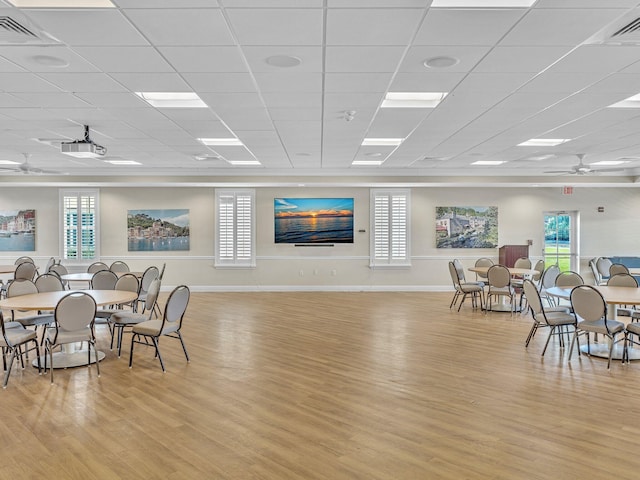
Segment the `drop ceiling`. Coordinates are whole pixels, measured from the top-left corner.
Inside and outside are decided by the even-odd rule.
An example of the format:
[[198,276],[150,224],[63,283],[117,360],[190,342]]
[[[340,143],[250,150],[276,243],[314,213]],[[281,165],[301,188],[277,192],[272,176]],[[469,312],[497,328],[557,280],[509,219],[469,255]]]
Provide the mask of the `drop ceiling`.
[[[112,7],[99,7],[61,8],[35,0],[25,2],[0,0],[0,14],[29,29],[31,36],[0,28],[0,161],[23,162],[51,177],[217,177],[344,177],[432,179],[524,178],[539,182],[601,182],[633,184],[640,169],[640,103],[624,109],[611,106],[640,93],[640,33],[618,31],[640,17],[639,0],[538,0],[530,6],[481,7],[455,6],[439,0],[377,0],[112,0]],[[151,106],[134,92],[193,92],[205,103],[205,108],[165,108]],[[447,94],[437,106],[426,108],[381,108],[388,92],[431,92]],[[61,154],[60,143],[83,139],[84,125],[90,125],[90,139],[108,150],[104,157],[80,159]],[[241,146],[203,145],[201,138],[238,139]],[[564,142],[554,146],[523,146],[530,139],[558,139]],[[363,145],[365,139],[398,139],[395,145]],[[0,180],[22,175],[19,171],[0,170]],[[578,154],[584,154],[585,169],[577,169]]]

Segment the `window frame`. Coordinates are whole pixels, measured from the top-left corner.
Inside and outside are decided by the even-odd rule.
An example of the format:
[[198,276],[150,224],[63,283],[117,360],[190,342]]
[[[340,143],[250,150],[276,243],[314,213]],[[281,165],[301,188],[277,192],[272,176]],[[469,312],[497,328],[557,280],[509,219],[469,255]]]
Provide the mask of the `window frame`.
[[[60,207],[59,212],[59,233],[60,243],[59,248],[60,258],[68,264],[81,264],[96,261],[100,259],[100,189],[59,189],[59,203]],[[70,258],[66,256],[65,247],[67,246],[65,232],[65,215],[66,211],[65,202],[65,198],[74,197],[78,198],[79,212],[79,217],[82,218],[81,197],[93,197],[94,209],[93,227],[94,247],[94,257],[86,257]],[[82,242],[82,221],[76,224],[76,234],[79,242]],[[80,255],[82,255],[82,243],[78,244]]]
[[[256,268],[256,223],[255,200],[255,189],[233,189],[221,188],[215,190],[215,262],[214,266],[218,268]],[[221,224],[222,220],[222,199],[226,197],[233,197],[232,202],[225,202],[227,206],[231,203],[233,207],[231,232],[233,236],[232,255],[223,257],[222,252],[223,245],[221,236],[226,231]],[[250,211],[248,215],[248,223],[251,231],[247,234],[246,232],[240,236],[249,238],[249,248],[250,252],[248,256],[239,255],[238,251],[240,246],[246,250],[246,245],[239,245],[238,240],[239,236],[238,233],[239,229],[246,228],[238,225],[238,208],[242,207],[246,209],[247,205],[239,205],[239,200],[243,197],[249,197],[248,204]]]
[[[373,268],[385,267],[389,268],[398,267],[411,267],[411,189],[371,189],[370,194],[370,267]],[[404,232],[395,232],[394,234],[394,226],[401,219],[397,219],[394,223],[393,210],[393,197],[404,197],[404,214],[403,219],[404,227]],[[384,219],[389,226],[388,232],[380,232],[380,213],[377,200],[387,198],[387,211]],[[398,233],[402,233],[403,241],[403,245],[398,245],[404,249],[405,254],[401,257],[394,257],[393,253],[394,247],[393,235],[398,235]],[[386,240],[383,246],[388,253],[382,256],[378,255],[377,252],[380,248],[379,238],[381,234],[386,236]]]

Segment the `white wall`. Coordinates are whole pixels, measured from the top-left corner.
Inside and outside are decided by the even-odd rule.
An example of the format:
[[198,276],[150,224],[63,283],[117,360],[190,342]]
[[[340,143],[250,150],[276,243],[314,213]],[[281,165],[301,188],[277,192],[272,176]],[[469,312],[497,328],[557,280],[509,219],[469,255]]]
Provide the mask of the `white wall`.
[[[635,218],[640,209],[640,191],[634,188],[575,188],[572,196],[562,195],[560,187],[526,188],[473,188],[421,187],[412,189],[412,268],[372,270],[369,266],[369,188],[256,188],[257,267],[253,269],[214,269],[214,189],[202,187],[107,187],[100,190],[101,234],[102,261],[125,260],[135,271],[166,262],[165,287],[185,283],[195,290],[361,290],[439,290],[451,288],[446,262],[455,257],[470,267],[479,256],[497,257],[497,249],[435,249],[435,206],[497,206],[499,213],[499,244],[523,244],[533,239],[530,256],[540,258],[543,240],[541,212],[551,210],[576,210],[580,212],[582,272],[588,278],[587,260],[594,256],[617,255],[640,255],[640,222]],[[354,219],[355,235],[354,244],[337,244],[333,247],[300,247],[274,244],[273,197],[354,197],[355,203]],[[159,209],[163,208],[186,208],[190,210],[191,248],[189,252],[127,252],[126,211],[132,209]],[[59,256],[58,207],[58,187],[6,187],[0,190],[0,210],[32,208],[36,210],[37,224],[36,252],[25,252],[43,266],[50,256]],[[11,262],[23,252],[0,252],[0,263]],[[597,207],[604,207],[604,213],[597,213]]]

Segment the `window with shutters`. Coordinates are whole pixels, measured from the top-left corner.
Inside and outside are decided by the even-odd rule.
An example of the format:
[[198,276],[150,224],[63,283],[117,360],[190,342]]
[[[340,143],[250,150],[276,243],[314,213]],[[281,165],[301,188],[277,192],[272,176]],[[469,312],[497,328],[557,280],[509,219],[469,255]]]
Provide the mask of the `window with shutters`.
[[370,262],[371,266],[410,266],[410,191],[405,189],[395,189],[391,190],[371,190],[371,245]]
[[216,266],[243,267],[255,267],[255,194],[253,190],[238,190],[216,189],[216,231],[215,262]]
[[61,258],[71,263],[76,262],[81,263],[86,260],[93,260],[99,258],[99,211],[98,206],[99,190],[60,190],[60,197],[61,205],[60,209],[61,215],[60,223],[61,227]]

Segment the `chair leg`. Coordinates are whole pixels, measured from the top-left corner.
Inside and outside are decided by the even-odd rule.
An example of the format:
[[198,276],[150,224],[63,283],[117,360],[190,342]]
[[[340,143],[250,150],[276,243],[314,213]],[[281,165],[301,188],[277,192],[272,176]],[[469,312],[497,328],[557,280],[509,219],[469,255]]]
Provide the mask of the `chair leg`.
[[134,342],[135,338],[139,335],[135,334],[132,334],[131,345],[130,349],[129,368],[132,368],[133,354],[134,346]]
[[538,327],[538,323],[534,321],[531,329],[528,335],[525,343],[525,347],[529,347],[528,346],[530,342],[534,337],[536,333]]
[[[91,354],[91,347],[93,347],[96,362],[97,376],[100,377],[100,371],[98,354],[95,339],[92,341],[88,341],[89,358]],[[90,357],[88,366],[90,367]]]
[[12,367],[16,354],[16,348],[14,347],[12,348],[11,349],[11,353],[10,358],[8,363],[8,367],[5,372],[3,384],[3,389],[6,388],[9,378]]
[[182,345],[183,351],[184,351],[187,362],[189,363],[190,361],[189,355],[188,355],[186,347],[181,334],[180,331],[177,331],[178,338],[179,338]]
[[160,362],[163,373],[166,372],[163,360],[162,359],[158,346],[158,338],[156,337],[152,337],[152,340],[155,347],[156,352],[156,356],[157,356]]

